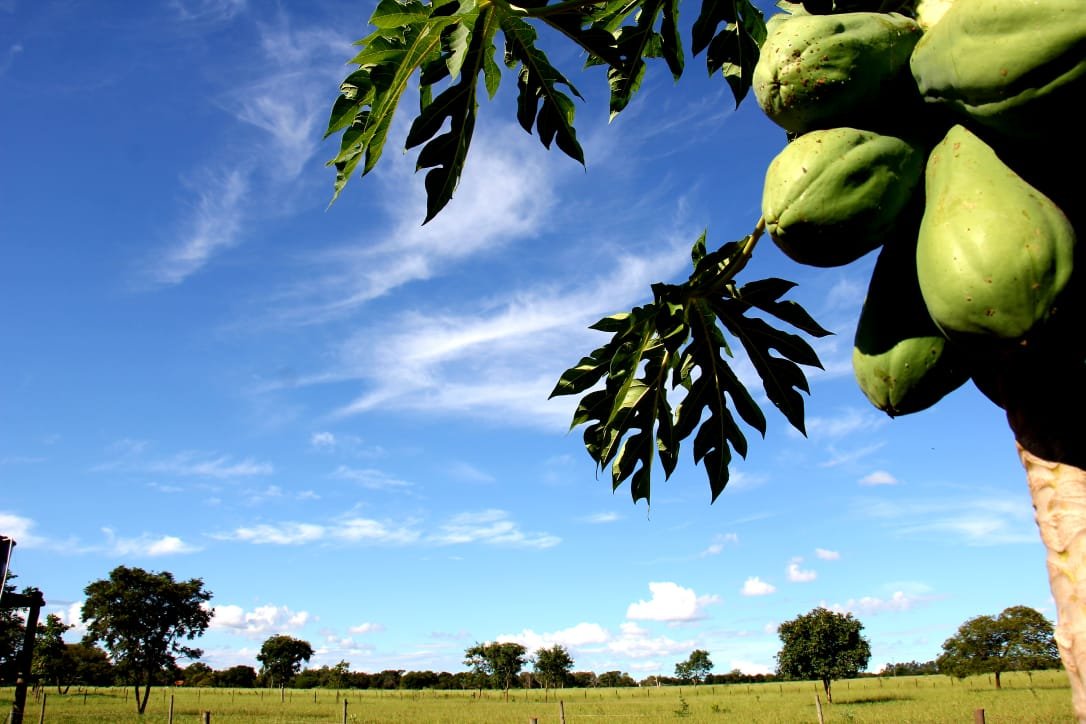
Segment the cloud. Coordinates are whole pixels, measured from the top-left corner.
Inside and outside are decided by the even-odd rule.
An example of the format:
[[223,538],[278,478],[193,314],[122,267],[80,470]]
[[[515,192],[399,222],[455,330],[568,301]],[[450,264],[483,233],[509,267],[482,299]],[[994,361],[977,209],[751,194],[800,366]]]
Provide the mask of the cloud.
[[45,540],[36,536],[30,531],[37,525],[32,519],[9,512],[0,511],[0,533],[16,541],[16,550],[20,547],[32,548],[44,544]]
[[562,541],[559,537],[544,533],[527,534],[520,530],[516,523],[509,519],[509,514],[505,511],[494,509],[479,512],[459,514],[440,526],[438,532],[430,536],[429,540],[440,545],[451,545],[473,543],[546,549],[557,545]]
[[860,485],[869,486],[894,485],[899,483],[898,479],[889,472],[882,470],[875,470],[859,480]]
[[445,546],[473,544],[544,549],[557,545],[562,539],[546,533],[526,533],[502,510],[488,510],[480,512],[461,513],[438,525],[432,532],[426,533],[420,527],[418,521],[408,520],[398,523],[354,516],[345,516],[328,523],[311,523],[292,521],[241,526],[230,531],[213,534],[212,538],[262,545],[304,545],[318,543],[359,544],[402,546],[415,544]]
[[806,421],[807,436],[812,439],[838,439],[851,436],[860,431],[867,431],[885,424],[885,416],[880,416],[853,408],[843,409],[836,417],[813,417]]
[[385,627],[383,625],[369,622],[366,622],[349,628],[349,633],[356,635],[363,635],[371,633],[376,633],[385,631]]
[[167,286],[178,284],[204,267],[212,256],[236,244],[243,220],[242,203],[250,189],[250,180],[239,170],[230,170],[217,175],[205,175],[198,184],[192,185],[199,188],[193,210],[179,241],[152,263],[149,273],[153,282],[158,285]]
[[777,589],[772,585],[763,581],[758,577],[750,577],[745,582],[740,593],[745,596],[759,596],[768,595],[774,593]]
[[930,538],[939,536],[968,545],[979,546],[1026,543],[1035,544],[1038,538],[1028,497],[994,497],[979,490],[975,496],[962,499],[944,497],[933,500],[914,499],[906,502],[871,499],[858,502],[855,506],[857,515],[881,521],[897,535],[905,538],[919,536]]
[[268,634],[301,629],[310,621],[311,613],[304,611],[293,611],[286,606],[263,605],[248,612],[238,605],[221,605],[212,608],[213,616],[209,628],[222,630],[250,637],[259,637]]
[[580,623],[572,627],[549,633],[540,634],[528,629],[516,634],[502,634],[495,639],[499,642],[511,642],[522,643],[531,655],[542,648],[549,648],[555,645],[560,645],[573,650],[587,646],[606,643],[611,639],[611,634],[600,625],[593,623]]
[[870,455],[885,446],[885,442],[879,442],[868,445],[857,447],[846,450],[839,450],[835,446],[831,445],[826,448],[830,455],[830,458],[820,463],[819,467],[830,468],[852,463]]
[[932,599],[930,596],[923,596],[908,594],[902,591],[895,591],[889,599],[883,599],[869,596],[858,599],[850,599],[844,605],[836,604],[830,609],[840,612],[849,612],[860,615],[874,615],[890,612],[902,612],[910,610]]
[[145,534],[137,538],[128,538],[118,537],[112,529],[103,527],[102,531],[107,539],[106,551],[111,555],[124,557],[131,556],[140,556],[153,557],[192,553],[200,551],[201,547],[186,543],[181,539],[175,536],[153,536]]
[[766,665],[753,662],[741,659],[731,659],[730,664],[731,670],[737,670],[748,675],[769,675],[774,673],[774,669]]
[[719,597],[714,595],[699,596],[691,589],[680,586],[672,582],[649,582],[649,588],[653,598],[647,601],[643,600],[630,604],[627,610],[626,618],[634,621],[639,620],[674,622],[699,620],[702,616],[702,610],[705,606],[720,602]]
[[591,524],[606,524],[615,522],[623,518],[618,513],[612,512],[602,512],[579,518],[580,521]]
[[812,570],[803,570],[799,567],[802,562],[802,558],[797,557],[790,562],[787,569],[788,580],[792,582],[809,582],[814,581],[817,577],[817,573]]
[[9,46],[0,59],[0,77],[6,74],[13,64],[16,57],[24,51],[24,45],[16,43]]
[[318,449],[330,449],[336,447],[336,438],[334,434],[330,432],[316,432],[311,435],[310,442],[311,446]]
[[391,476],[379,470],[370,468],[362,469],[356,469],[341,465],[331,474],[333,478],[350,481],[370,490],[385,490],[389,489],[411,487],[411,483]]
[[670,657],[680,653],[688,654],[695,642],[691,640],[677,641],[665,636],[651,636],[647,630],[635,623],[626,622],[620,625],[620,635],[609,641],[606,645],[606,649],[613,654],[630,659],[648,659],[656,657]]
[[276,470],[272,464],[249,459],[236,460],[230,456],[188,451],[182,452],[167,458],[150,459],[143,453],[150,447],[146,442],[140,441],[123,440],[113,446],[113,450],[119,454],[116,460],[93,467],[96,472],[121,472],[190,477],[210,478],[220,480],[270,475]]
[[840,559],[840,553],[836,551],[820,548],[816,548],[815,551],[816,557],[822,560],[836,560]]
[[738,542],[738,535],[734,533],[728,533],[714,536],[713,541],[705,550],[701,552],[701,556],[718,555],[723,551],[726,545]]
[[170,0],[169,5],[175,12],[179,20],[192,23],[221,23],[231,20],[245,10],[247,0]]

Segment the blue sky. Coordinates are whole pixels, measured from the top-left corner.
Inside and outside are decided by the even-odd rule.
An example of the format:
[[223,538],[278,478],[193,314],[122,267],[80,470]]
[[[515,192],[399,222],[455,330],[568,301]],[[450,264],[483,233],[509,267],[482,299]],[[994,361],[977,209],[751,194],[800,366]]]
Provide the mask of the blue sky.
[[[121,564],[204,579],[217,614],[201,645],[211,666],[253,665],[262,640],[278,632],[305,638],[319,651],[311,666],[348,661],[354,670],[462,670],[463,650],[479,640],[517,640],[530,647],[566,644],[580,670],[667,674],[695,648],[707,649],[719,672],[772,670],[779,623],[821,605],[854,612],[872,643],[872,670],[892,661],[931,660],[964,619],[1022,603],[1054,615],[1023,472],[1002,415],[968,383],[932,410],[892,421],[870,406],[851,380],[851,340],[874,254],[844,268],[817,270],[790,263],[767,240],[742,278],[781,276],[801,283],[793,297],[837,335],[815,342],[826,371],[811,370],[807,439],[794,432],[760,395],[770,423],[716,503],[687,449],[671,481],[656,480],[651,508],[599,476],[569,424],[574,401],[546,399],[560,373],[604,340],[586,325],[648,299],[649,283],[685,279],[690,245],[704,227],[717,245],[749,233],[759,215],[762,173],[785,140],[750,100],[737,111],[721,78],[706,79],[699,57],[678,85],[658,66],[631,107],[608,124],[603,77],[561,47],[551,56],[584,94],[577,123],[588,169],[542,146],[513,123],[511,77],[482,113],[464,179],[451,205],[425,228],[422,179],[400,147],[410,118],[399,117],[381,166],[329,208],[335,142],[319,140],[354,40],[365,35],[372,1],[153,0],[147,3],[0,0],[0,294],[0,531],[19,541],[12,564],[22,583],[41,587],[53,611],[76,623],[84,586]],[[740,376],[756,384],[750,366],[739,361]]]

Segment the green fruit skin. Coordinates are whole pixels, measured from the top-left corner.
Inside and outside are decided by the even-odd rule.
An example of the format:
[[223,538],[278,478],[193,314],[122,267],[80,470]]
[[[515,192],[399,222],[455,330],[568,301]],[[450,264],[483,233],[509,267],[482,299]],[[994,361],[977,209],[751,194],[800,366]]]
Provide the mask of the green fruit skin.
[[1012,138],[1041,138],[1060,129],[1077,129],[1082,117],[1074,110],[1086,89],[1086,4],[1081,0],[956,0],[915,46],[910,62],[911,71],[924,101],[950,106],[964,120],[968,119]]
[[762,199],[762,212],[769,235],[786,256],[799,263],[819,267],[847,265],[880,245],[900,227],[899,218],[922,179],[926,152],[924,147],[897,137],[851,128],[836,128],[806,133],[786,146],[767,168]]
[[1073,270],[1076,239],[1074,228],[1060,209],[1001,161],[989,145],[960,125],[953,127],[929,155],[925,177],[925,208],[918,237],[917,262],[919,283],[927,309],[944,334],[955,340],[1023,341],[1055,312],[1061,294],[1068,289]]
[[769,118],[789,132],[802,133],[815,129],[854,125],[865,126],[864,120],[885,114],[906,101],[910,91],[915,96],[916,91],[907,71],[909,58],[922,33],[919,25],[912,19],[896,13],[856,12],[827,15],[793,15],[780,22],[772,22],[753,74],[753,87],[758,103]]
[[882,250],[877,261],[856,330],[852,359],[854,374],[859,387],[872,404],[892,417],[915,413],[930,407],[966,382],[970,375],[963,355],[941,333],[927,312],[917,280],[915,251],[917,238],[901,236]]

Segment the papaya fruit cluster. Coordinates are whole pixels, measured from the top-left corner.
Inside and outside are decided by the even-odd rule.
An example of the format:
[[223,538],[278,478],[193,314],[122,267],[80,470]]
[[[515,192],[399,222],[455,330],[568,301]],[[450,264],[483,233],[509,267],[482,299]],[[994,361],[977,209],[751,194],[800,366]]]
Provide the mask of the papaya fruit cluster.
[[816,267],[844,266],[881,247],[856,329],[852,363],[858,384],[873,405],[893,416],[922,411],[973,377],[980,386],[1010,356],[1042,349],[1083,358],[1082,311],[1076,230],[1082,215],[1083,132],[1077,104],[1086,92],[1086,9],[1081,0],[901,0],[888,12],[886,0],[807,0],[771,17],[753,80],[756,98],[765,115],[788,132],[789,142],[767,169],[761,206],[768,235],[789,258]]

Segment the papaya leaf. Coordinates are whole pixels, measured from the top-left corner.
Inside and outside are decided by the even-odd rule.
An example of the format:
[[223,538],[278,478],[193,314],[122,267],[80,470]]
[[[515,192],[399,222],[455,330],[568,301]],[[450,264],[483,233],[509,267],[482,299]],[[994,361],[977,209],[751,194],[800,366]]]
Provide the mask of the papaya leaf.
[[757,62],[760,47],[766,36],[763,14],[748,0],[704,0],[701,11],[692,28],[692,51],[696,56],[706,49],[706,65],[710,75],[721,72],[729,84],[737,105],[742,101],[751,87],[754,67]]
[[[571,427],[585,424],[584,438],[587,452],[601,469],[611,465],[612,486],[616,488],[629,479],[633,501],[650,500],[654,460],[658,458],[666,480],[676,469],[682,442],[691,438],[694,463],[703,465],[714,502],[727,485],[734,453],[746,458],[749,444],[739,421],[765,436],[768,424],[762,409],[730,365],[729,336],[739,341],[760,377],[767,396],[793,426],[804,431],[802,392],[810,392],[801,365],[821,367],[816,353],[802,337],[773,327],[762,318],[747,316],[753,310],[764,312],[816,337],[827,333],[797,303],[781,299],[796,285],[774,277],[737,287],[733,279],[744,267],[765,227],[761,222],[750,236],[707,253],[705,233],[696,240],[690,253],[694,268],[685,284],[652,284],[653,302],[597,321],[591,328],[612,335],[610,340],[563,374],[551,395],[583,394]],[[673,409],[668,395],[682,389],[682,399]]]
[[552,66],[546,55],[535,47],[536,35],[535,29],[517,17],[505,17],[502,21],[502,30],[506,40],[505,63],[512,68],[520,66],[518,78],[518,120],[526,132],[531,133],[534,125],[542,144],[548,149],[555,140],[560,149],[572,158],[584,165],[584,156],[573,127],[574,107],[570,97],[558,90],[558,85],[564,85],[580,99],[580,94],[560,72]]

